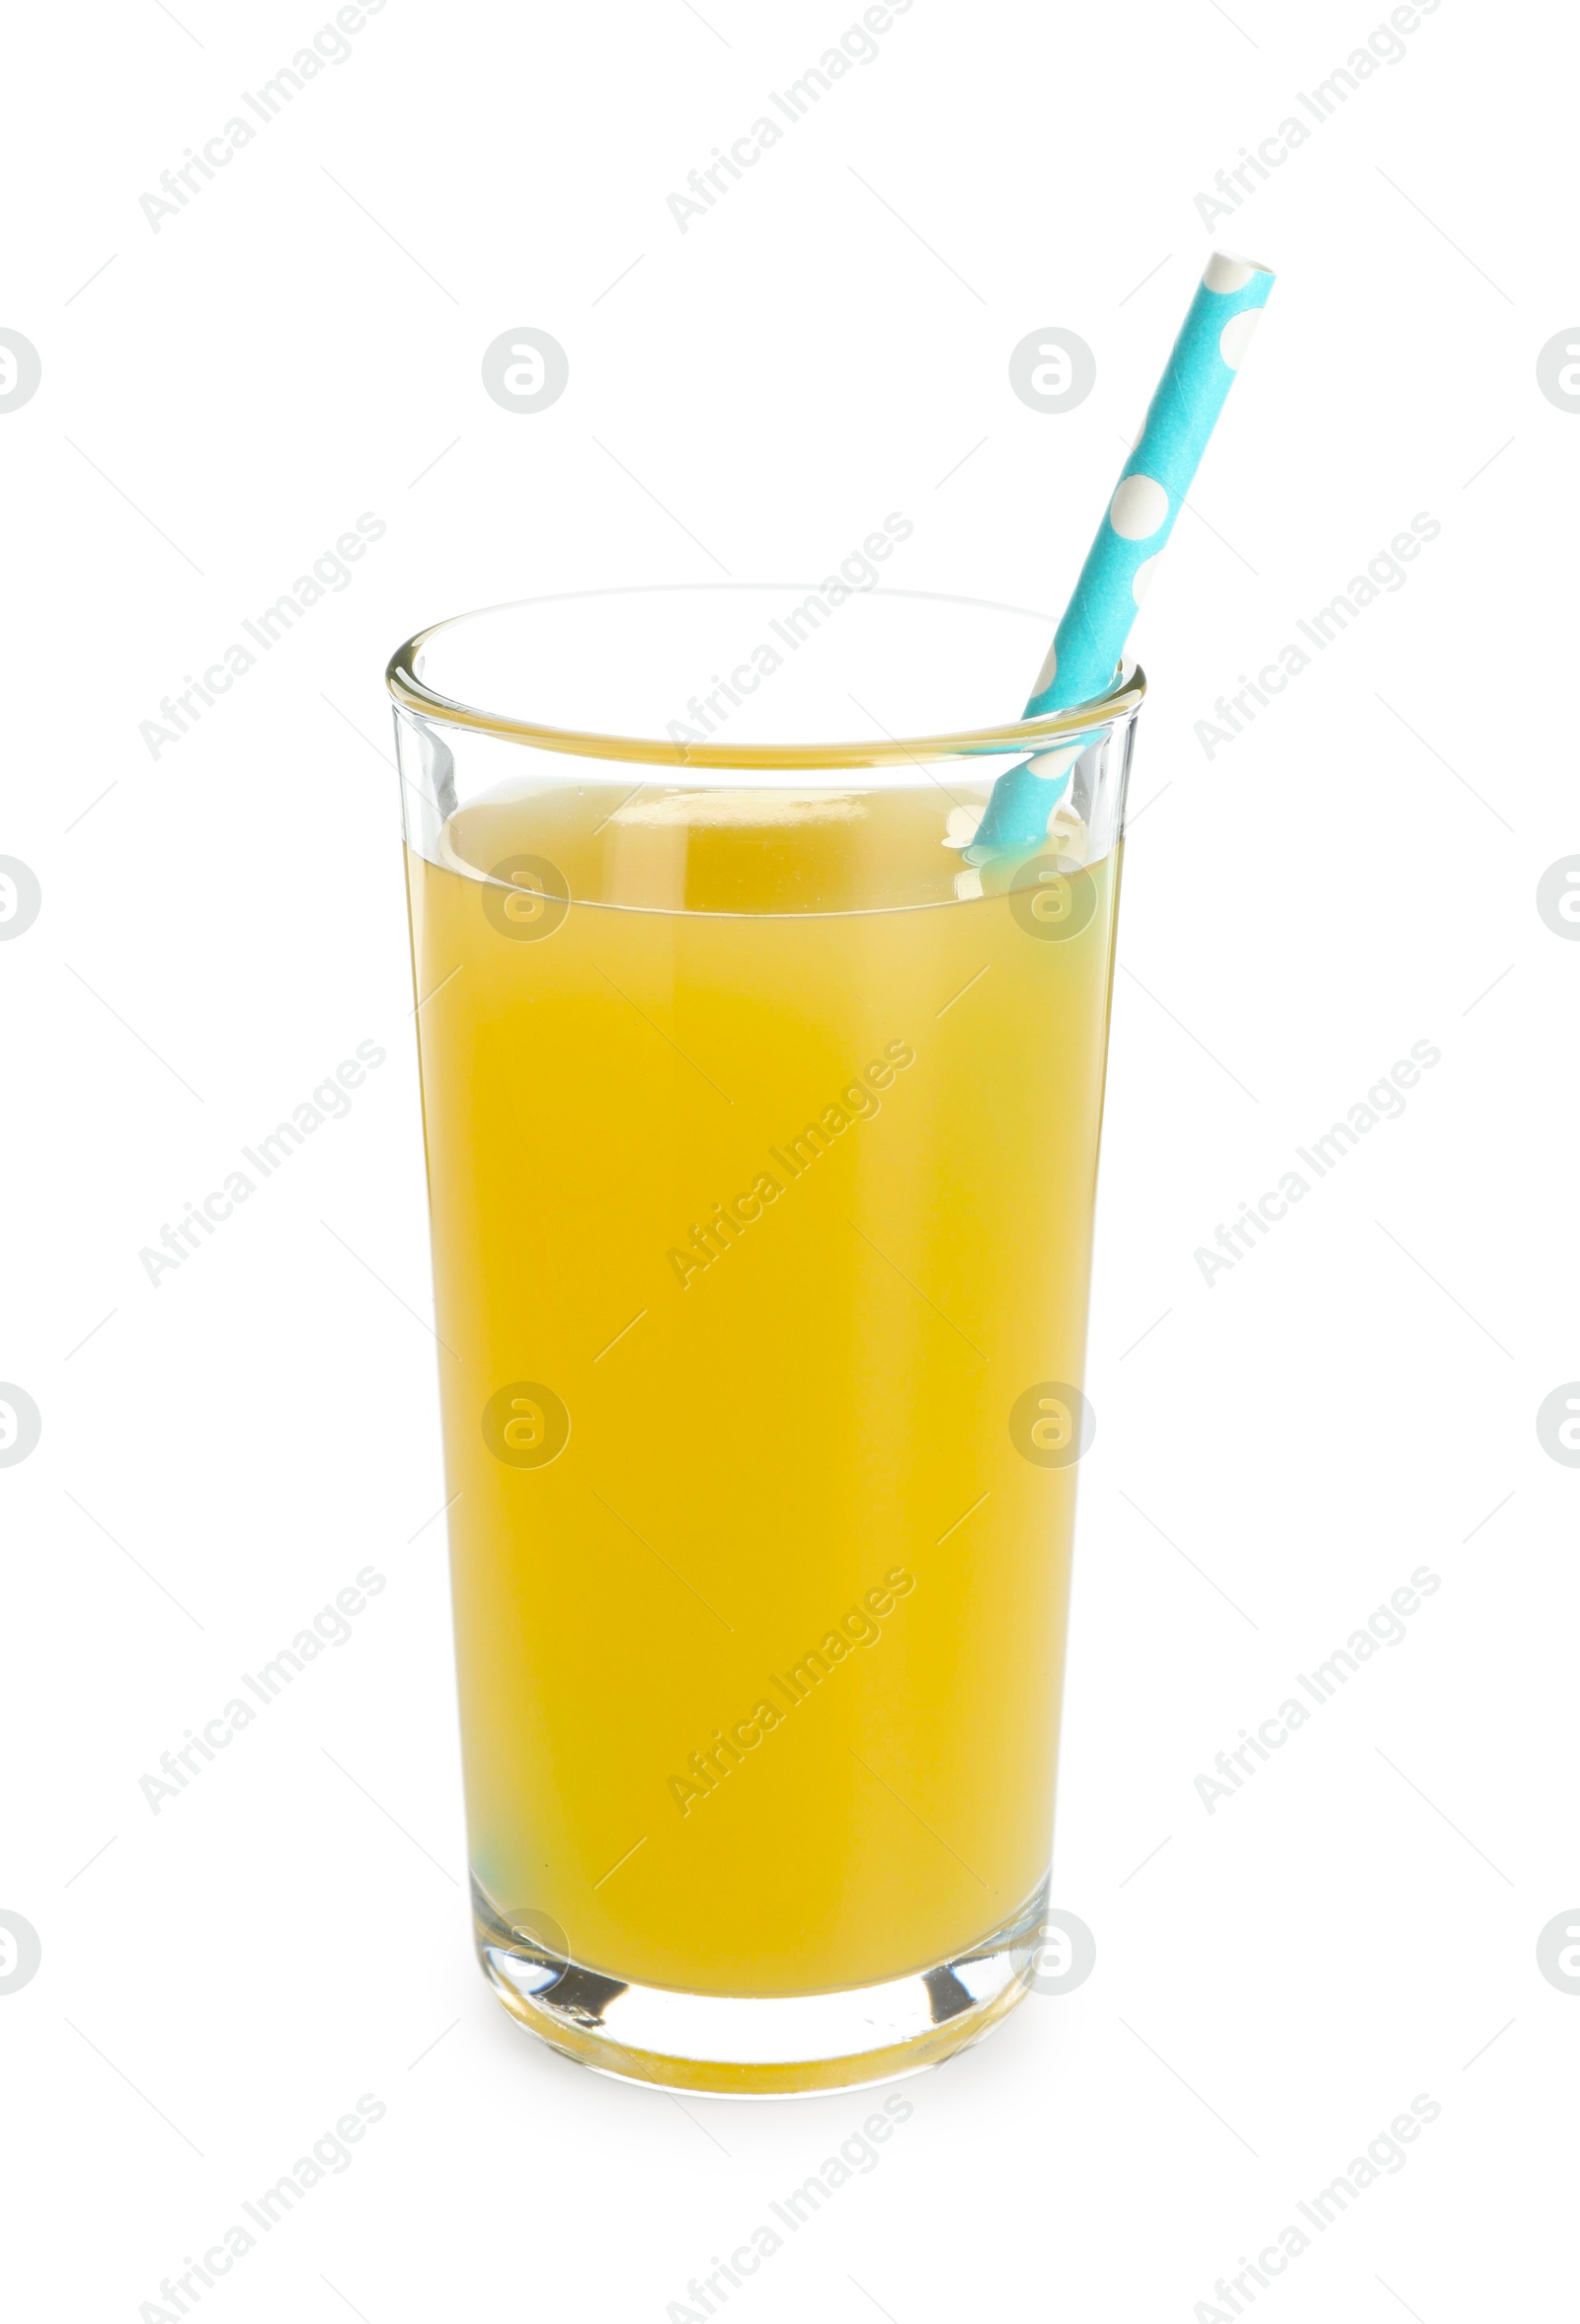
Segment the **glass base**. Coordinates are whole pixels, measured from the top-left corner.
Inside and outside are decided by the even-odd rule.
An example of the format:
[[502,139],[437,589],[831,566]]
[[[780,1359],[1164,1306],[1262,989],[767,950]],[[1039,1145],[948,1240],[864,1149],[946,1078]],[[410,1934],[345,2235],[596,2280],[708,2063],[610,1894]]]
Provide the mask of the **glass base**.
[[722,2096],[764,2097],[832,2091],[893,2079],[935,2065],[981,2039],[1002,2020],[1024,1995],[1037,1963],[1048,1895],[1047,1881],[1017,1913],[961,1955],[906,1976],[863,1987],[785,1997],[731,1998],[625,1982],[555,1953],[530,1931],[514,1926],[473,1880],[476,1943],[484,1970],[509,2012],[553,2049],[593,2070],[645,2084]]

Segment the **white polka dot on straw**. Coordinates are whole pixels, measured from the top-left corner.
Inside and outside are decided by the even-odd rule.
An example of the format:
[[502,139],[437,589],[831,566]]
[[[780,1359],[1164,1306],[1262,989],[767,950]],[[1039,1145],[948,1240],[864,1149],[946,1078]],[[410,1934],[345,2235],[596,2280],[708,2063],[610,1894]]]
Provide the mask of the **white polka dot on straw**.
[[1109,513],[1113,530],[1123,539],[1137,541],[1151,537],[1162,526],[1169,512],[1168,496],[1164,486],[1141,472],[1125,477],[1114,494]]
[[1151,583],[1159,557],[1155,555],[1143,561],[1137,568],[1132,581],[1132,592],[1135,603],[1140,607]]
[[1031,773],[1043,779],[1051,779],[1063,773],[1079,758],[1085,745],[1081,740],[1033,755],[1027,763]]
[[1247,350],[1263,311],[1258,308],[1245,308],[1229,319],[1224,325],[1220,337],[1220,350],[1224,363],[1232,370],[1237,370]]

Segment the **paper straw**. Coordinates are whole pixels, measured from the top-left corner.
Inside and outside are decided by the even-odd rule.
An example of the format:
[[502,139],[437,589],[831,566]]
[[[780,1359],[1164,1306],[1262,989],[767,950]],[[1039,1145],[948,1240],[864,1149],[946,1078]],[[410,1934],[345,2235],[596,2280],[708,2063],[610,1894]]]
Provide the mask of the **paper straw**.
[[[1110,688],[1137,613],[1272,287],[1275,275],[1257,263],[1216,253],[1210,260],[1146,418],[1142,434],[1109,504],[1024,713],[1028,719],[1099,698]],[[1096,731],[1021,761],[998,777],[966,861],[1038,845],[1046,837],[1050,813],[1068,787],[1074,762],[1094,738]]]

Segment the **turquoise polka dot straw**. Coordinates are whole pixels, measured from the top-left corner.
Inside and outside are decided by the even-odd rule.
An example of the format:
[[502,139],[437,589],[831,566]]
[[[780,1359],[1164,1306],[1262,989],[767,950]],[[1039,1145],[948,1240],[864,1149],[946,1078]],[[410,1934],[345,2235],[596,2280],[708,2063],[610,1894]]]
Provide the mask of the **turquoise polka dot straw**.
[[[1275,275],[1255,263],[1216,253],[1210,260],[1146,418],[1142,434],[1110,501],[1024,714],[1028,719],[1097,699],[1110,688],[1136,616],[1272,287]],[[1047,834],[1050,813],[1070,784],[1072,766],[1093,736],[1071,739],[1009,768],[995,781],[982,824],[966,854],[968,862],[1040,844]]]

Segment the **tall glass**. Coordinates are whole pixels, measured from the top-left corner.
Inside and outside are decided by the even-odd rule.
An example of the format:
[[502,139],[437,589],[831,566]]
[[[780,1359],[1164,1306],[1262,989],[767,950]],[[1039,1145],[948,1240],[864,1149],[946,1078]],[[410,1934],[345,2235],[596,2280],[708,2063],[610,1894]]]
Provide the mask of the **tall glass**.
[[[1081,1373],[1127,768],[1144,680],[1130,669],[1102,704],[1033,722],[999,722],[1042,658],[1046,616],[878,587],[873,544],[819,587],[602,591],[502,607],[426,630],[390,662],[407,845],[468,1820],[479,1952],[506,2007],[555,2047],[595,2067],[679,2088],[753,2094],[844,2087],[933,2063],[988,2031],[1027,1989],[1046,1906],[1076,1466],[1092,1433]],[[1071,785],[1038,855],[978,870],[962,854],[995,775],[1027,755],[1080,744]]]

